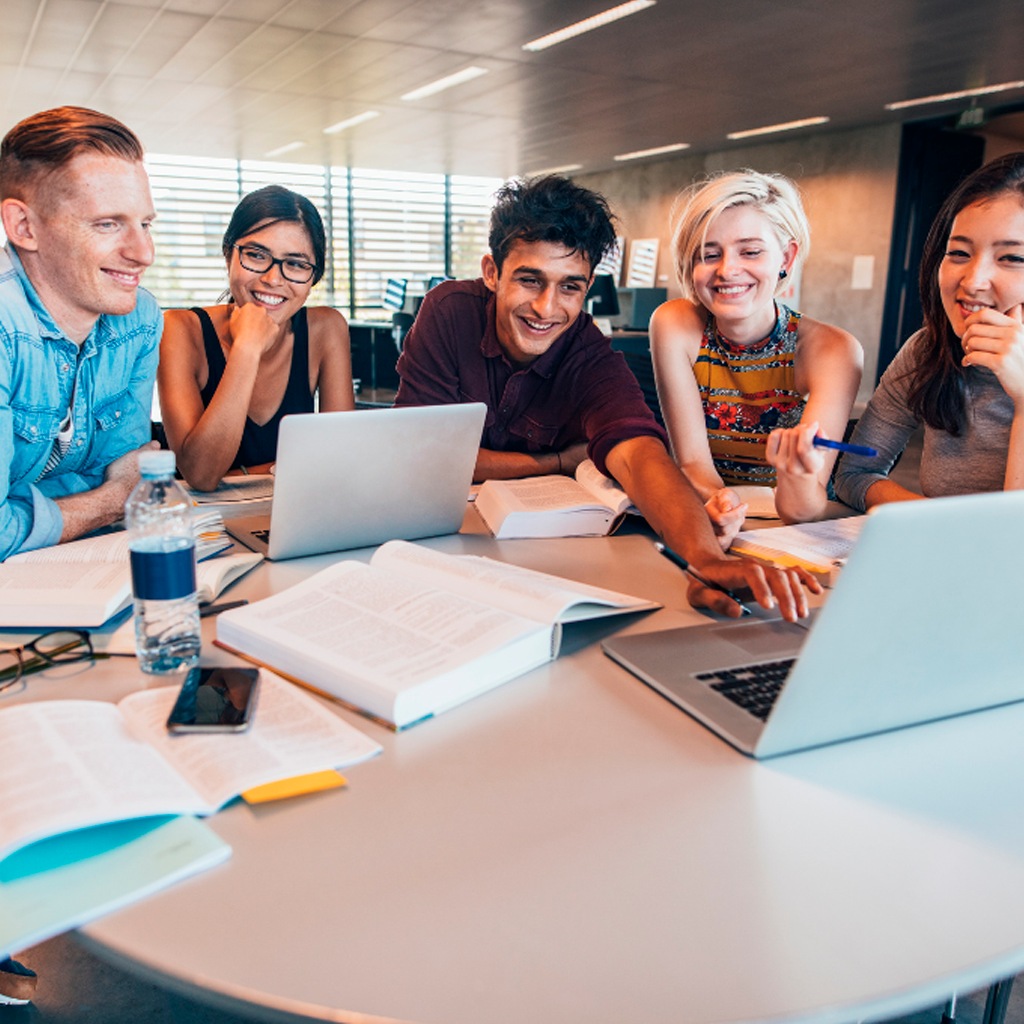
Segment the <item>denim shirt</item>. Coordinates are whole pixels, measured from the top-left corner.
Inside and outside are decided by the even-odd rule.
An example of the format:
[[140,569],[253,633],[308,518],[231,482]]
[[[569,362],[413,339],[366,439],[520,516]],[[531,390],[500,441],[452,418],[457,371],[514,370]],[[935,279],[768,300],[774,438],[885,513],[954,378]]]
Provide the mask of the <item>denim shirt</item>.
[[[152,394],[163,318],[154,297],[140,288],[135,310],[124,316],[101,315],[80,348],[62,332],[37,295],[12,246],[0,250],[0,561],[12,554],[58,543],[63,529],[63,518],[55,498],[94,489],[102,483],[105,468],[118,458],[149,441]],[[40,480],[74,393],[74,432],[66,456],[52,472]]]

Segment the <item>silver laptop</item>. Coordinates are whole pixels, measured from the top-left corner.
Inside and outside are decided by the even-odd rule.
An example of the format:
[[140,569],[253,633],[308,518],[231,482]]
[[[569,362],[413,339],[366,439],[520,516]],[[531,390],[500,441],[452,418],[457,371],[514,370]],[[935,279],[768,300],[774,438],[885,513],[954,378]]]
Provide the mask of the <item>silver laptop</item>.
[[1005,704],[1024,699],[1024,644],[1021,621],[1024,593],[1024,547],[1021,543],[1024,491],[896,503],[884,506],[870,517],[828,601],[807,627],[778,620],[717,622],[690,628],[612,638],[602,644],[605,653],[744,753],[764,758]]
[[463,521],[486,413],[485,404],[464,404],[285,416],[281,422],[275,475],[274,496],[270,515],[234,518],[225,523],[228,532],[246,546],[276,560],[375,545],[391,539],[413,539],[458,531]]

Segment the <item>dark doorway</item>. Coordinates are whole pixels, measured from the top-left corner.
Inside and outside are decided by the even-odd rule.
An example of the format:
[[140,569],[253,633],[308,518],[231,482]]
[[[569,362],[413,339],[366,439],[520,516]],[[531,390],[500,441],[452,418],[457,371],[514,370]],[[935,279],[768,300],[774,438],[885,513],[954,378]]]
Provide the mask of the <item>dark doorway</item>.
[[878,362],[877,380],[908,337],[922,326],[922,314],[918,282],[918,272],[924,243],[933,220],[944,200],[964,177],[984,163],[985,139],[980,136],[957,132],[933,122],[908,124],[903,127],[892,240]]

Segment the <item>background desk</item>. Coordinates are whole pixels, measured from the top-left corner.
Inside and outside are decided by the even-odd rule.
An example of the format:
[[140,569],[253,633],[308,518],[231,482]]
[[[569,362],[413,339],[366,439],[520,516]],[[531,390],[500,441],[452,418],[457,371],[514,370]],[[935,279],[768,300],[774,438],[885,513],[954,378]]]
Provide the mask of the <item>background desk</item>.
[[[758,764],[741,756],[604,657],[593,642],[624,623],[570,626],[559,661],[398,736],[346,712],[343,716],[385,744],[383,756],[348,771],[350,789],[254,808],[236,804],[208,821],[236,852],[229,863],[87,928],[86,937],[98,952],[192,996],[229,1007],[249,999],[267,1020],[291,1010],[326,1019],[365,1022],[386,1019],[449,1024],[673,1024],[776,1020],[848,1021],[906,1012],[1017,972],[1024,963],[1024,705]],[[447,551],[483,553],[663,601],[669,609],[629,621],[631,631],[695,622],[676,572],[640,534],[597,540],[496,542],[462,534],[429,542]],[[37,700],[83,694],[114,699],[140,684],[133,662],[79,669],[71,679],[32,677],[27,694]],[[262,566],[230,592],[253,598],[281,589],[333,559],[323,557]]]

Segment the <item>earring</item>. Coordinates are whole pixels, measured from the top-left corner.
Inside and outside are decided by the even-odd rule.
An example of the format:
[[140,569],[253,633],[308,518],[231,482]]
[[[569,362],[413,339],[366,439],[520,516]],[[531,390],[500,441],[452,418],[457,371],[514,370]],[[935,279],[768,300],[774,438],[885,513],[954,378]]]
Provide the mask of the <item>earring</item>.
[[785,280],[788,276],[788,272],[784,269],[779,272],[779,280]]

